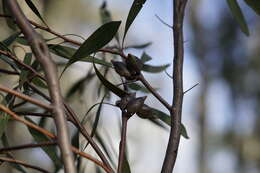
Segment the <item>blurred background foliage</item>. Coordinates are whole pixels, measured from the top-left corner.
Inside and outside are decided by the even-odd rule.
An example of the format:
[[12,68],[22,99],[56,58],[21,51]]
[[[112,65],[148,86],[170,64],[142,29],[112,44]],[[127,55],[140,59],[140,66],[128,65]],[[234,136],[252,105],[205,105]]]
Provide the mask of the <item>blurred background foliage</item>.
[[[233,173],[255,173],[260,172],[260,81],[260,23],[259,16],[242,1],[238,1],[242,10],[248,25],[250,35],[247,37],[240,29],[229,9],[226,1],[195,0],[197,1],[189,1],[186,11],[185,26],[185,45],[186,53],[184,69],[184,85],[187,89],[196,83],[200,85],[185,95],[183,120],[191,139],[187,140],[182,137],[177,163],[176,172],[207,173],[228,172]],[[153,1],[148,0],[126,38],[126,45],[138,43],[153,42],[153,44],[144,50],[155,59],[151,63],[156,64],[171,63],[172,53],[172,31],[156,19],[155,15],[159,15],[162,19],[171,25],[171,2],[167,0]],[[81,0],[77,1],[63,0],[53,1],[49,0],[41,1],[34,0],[45,20],[52,29],[61,33],[73,33],[87,38],[101,23],[99,9],[103,1]],[[168,132],[144,120],[136,118],[129,124],[128,141],[129,160],[132,172],[160,172],[168,137]],[[109,148],[109,153],[116,153],[120,135],[118,123],[119,117],[118,112],[105,105],[102,114],[98,131]],[[79,115],[83,117],[86,111],[95,103],[100,101],[94,92],[98,81],[84,84],[81,91],[68,100]],[[77,63],[65,73],[66,78],[61,80],[64,96],[72,85],[86,75],[91,64]],[[171,99],[171,79],[164,73],[154,76],[149,74],[145,74],[153,85],[170,103]],[[107,0],[108,7],[112,14],[113,20],[122,20],[124,23],[132,1],[128,0]],[[18,158],[52,169],[50,161],[42,151],[35,149],[31,151],[23,151],[15,152]],[[28,143],[28,140],[32,140],[29,133],[21,129],[26,127],[11,121],[6,131],[12,136],[11,143],[16,144]],[[0,18],[0,40],[4,39],[13,32],[6,25],[5,20]],[[33,14],[22,0],[24,10],[29,18],[40,23],[39,19]],[[1,83],[12,86],[16,79],[11,79],[1,74]],[[82,170],[89,172],[95,172],[95,167],[87,162],[83,162]],[[5,164],[1,164],[0,172],[17,172]],[[149,105],[163,109],[161,105],[153,98],[148,98]],[[130,49],[128,51],[140,56],[143,51]],[[53,37],[48,33],[41,31],[45,38]],[[72,39],[83,41],[77,36]],[[115,160],[118,154],[111,154]],[[4,67],[4,63],[0,62],[0,68]],[[166,71],[171,73],[171,68]],[[116,101],[112,96],[112,102]],[[121,37],[123,32],[121,27]],[[22,54],[22,50],[17,49]]]

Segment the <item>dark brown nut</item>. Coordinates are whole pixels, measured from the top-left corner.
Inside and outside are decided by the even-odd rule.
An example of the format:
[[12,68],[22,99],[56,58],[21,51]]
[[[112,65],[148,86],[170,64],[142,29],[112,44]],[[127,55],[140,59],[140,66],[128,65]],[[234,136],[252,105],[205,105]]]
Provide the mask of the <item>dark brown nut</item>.
[[126,64],[127,68],[132,75],[136,75],[140,74],[141,71],[143,67],[143,63],[140,59],[133,55],[129,54],[128,55],[128,56],[126,60]]
[[144,104],[144,102],[147,97],[148,96],[143,96],[145,97],[141,97],[135,98],[130,100],[126,106],[127,113],[131,115],[135,114],[137,112],[141,109]]
[[141,110],[140,108],[136,114],[141,118],[146,119],[155,119],[155,116],[154,118],[152,110],[148,105],[144,104],[141,108]]

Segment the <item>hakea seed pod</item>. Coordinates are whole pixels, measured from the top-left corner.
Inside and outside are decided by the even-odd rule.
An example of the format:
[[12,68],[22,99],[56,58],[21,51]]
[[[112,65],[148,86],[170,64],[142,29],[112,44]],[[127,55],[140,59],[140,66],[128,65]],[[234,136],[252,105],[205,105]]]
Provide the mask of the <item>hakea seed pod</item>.
[[129,54],[128,55],[128,56],[126,60],[126,64],[127,68],[132,75],[136,75],[140,74],[141,71],[143,67],[143,63],[140,59],[133,55]]
[[145,99],[148,97],[146,96],[142,97],[140,97],[131,99],[126,106],[127,113],[131,115],[135,114],[137,112],[143,107]]
[[124,96],[126,97],[122,97],[122,99],[117,101],[116,103],[116,107],[117,105],[121,110],[125,110],[127,105],[130,100],[135,99],[136,95],[136,93],[132,93],[129,95]]
[[128,78],[132,77],[131,76],[131,74],[127,68],[126,64],[122,62],[118,61],[115,61],[111,60],[111,64],[112,63],[114,67],[116,72],[121,76]]
[[151,108],[152,107],[147,106],[149,105],[144,104],[137,112],[136,114],[141,118],[144,119],[153,119],[156,117],[153,116],[153,112]]

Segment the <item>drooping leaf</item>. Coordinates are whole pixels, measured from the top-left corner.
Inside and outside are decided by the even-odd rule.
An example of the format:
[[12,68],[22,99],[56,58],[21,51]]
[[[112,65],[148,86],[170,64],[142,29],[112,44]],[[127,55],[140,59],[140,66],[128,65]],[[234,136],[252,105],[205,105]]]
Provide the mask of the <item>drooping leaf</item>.
[[244,0],[248,5],[249,6],[259,15],[260,15],[260,1],[258,0]]
[[145,52],[144,51],[141,57],[141,61],[144,63],[149,61],[152,60],[152,57],[150,56]]
[[13,69],[14,69],[16,72],[18,68],[19,69],[17,65],[16,66],[16,62],[15,64],[12,60],[8,59],[10,58],[4,55],[0,55],[0,60],[4,61],[6,63]]
[[140,91],[146,93],[150,93],[150,91],[146,88],[141,85],[140,85],[136,83],[131,83],[127,85],[129,86],[128,87],[133,90],[138,91]]
[[[165,113],[159,110],[152,108],[151,107],[153,115],[153,116],[160,119],[162,121],[168,125],[171,126],[171,117]],[[182,123],[181,125],[181,134],[184,138],[189,139],[189,137],[186,129],[184,125]]]
[[79,91],[80,95],[83,90],[84,86],[84,85],[87,81],[89,82],[94,76],[94,74],[88,73],[87,76],[79,80],[74,84],[73,85],[69,90],[66,95],[66,98],[69,98],[73,95],[78,91]]
[[39,77],[35,77],[32,79],[32,83],[41,88],[47,89],[48,87],[46,83],[41,79]]
[[153,42],[148,42],[143,44],[139,44],[128,46],[126,46],[125,49],[130,49],[128,48],[137,49],[143,49],[150,46],[152,43]]
[[27,40],[26,41],[25,37],[21,36],[19,37],[17,37],[16,41],[20,44],[24,45],[25,46],[29,46],[29,44]]
[[[105,143],[105,142],[102,138],[99,132],[97,130],[96,133],[95,137],[97,140],[97,141],[101,146],[105,153],[106,153],[107,157],[112,164],[115,165],[115,163],[113,159],[112,160],[112,155],[108,148],[108,147]],[[109,140],[109,136],[107,136],[107,140]],[[113,147],[113,145],[109,145],[112,147]],[[104,134],[103,132],[102,134]]]
[[248,36],[249,36],[249,30],[243,14],[239,5],[237,1],[238,0],[227,0],[227,2],[232,13],[234,17],[238,23],[240,27],[240,28],[242,31],[243,32]]
[[93,53],[97,51],[101,48],[103,47],[111,41],[117,32],[121,23],[121,21],[113,21],[105,24],[100,27],[89,37],[87,39],[73,55],[69,60],[63,71],[63,72],[72,64],[78,61],[83,58],[88,56]]
[[[22,69],[19,78],[20,76],[19,83],[19,87],[22,87],[23,85],[27,80],[28,76],[30,73],[28,70],[24,69]],[[23,63],[28,64],[26,65],[31,65],[32,55],[32,53],[26,53],[24,58]]]
[[96,73],[99,79],[103,85],[115,94],[120,97],[123,97],[127,95],[128,93],[121,89],[116,86],[104,78],[102,74],[99,72],[94,63],[93,64],[95,70],[95,74]]
[[100,15],[102,24],[104,24],[108,22],[112,21],[111,15],[109,11],[107,9],[107,5],[106,1],[104,1],[99,10]]
[[95,119],[93,124],[92,129],[90,136],[93,137],[95,135],[98,125],[100,118],[102,108],[103,104],[103,102],[105,98],[106,95],[102,98],[101,103],[102,104],[99,104],[98,110],[97,110]]
[[125,26],[124,34],[123,39],[123,44],[124,42],[127,32],[129,29],[131,25],[142,8],[143,6],[146,1],[147,0],[134,0],[133,4],[132,5],[128,14],[127,20]]
[[7,38],[2,41],[2,43],[8,47],[9,46],[16,40],[21,33],[22,32],[15,32],[15,33],[11,35]]
[[10,116],[5,113],[1,111],[0,114],[0,139],[4,133],[8,123]]
[[[101,20],[102,24],[104,24],[108,22],[112,21],[111,13],[110,12],[107,8],[107,4],[105,0],[101,6],[99,11],[100,11]],[[120,34],[116,33],[115,38],[118,43],[119,43],[119,35]]]
[[171,65],[169,64],[162,65],[160,66],[156,66],[145,64],[144,63],[142,70],[143,71],[151,73],[158,73],[163,71],[169,67]]
[[[54,163],[56,169],[61,168],[62,164],[58,156],[54,146],[43,146],[45,147],[41,147]],[[27,126],[30,133],[36,142],[40,143],[43,142],[47,142],[51,140],[43,134],[34,129],[29,127],[30,126]],[[35,122],[30,119],[30,118],[26,116],[25,119],[30,122],[35,124]]]
[[131,173],[131,170],[127,155],[125,153],[125,157],[123,161],[123,165],[122,172],[125,173]]
[[[9,7],[8,9],[7,1],[9,0],[2,0],[2,5],[3,11],[5,15],[11,16],[11,13]],[[15,23],[13,19],[8,17],[5,18],[5,19],[8,26],[10,28],[13,30],[17,30],[15,29],[17,28]]]
[[[69,59],[75,54],[76,50],[75,48],[59,45],[49,44],[48,46],[51,52],[57,55],[66,59]],[[112,67],[112,64],[103,60],[95,58],[94,59],[94,63],[102,65],[109,67]],[[88,62],[91,62],[92,64],[93,60],[93,56],[87,56],[82,58],[78,61]]]
[[26,3],[29,7],[40,20],[47,26],[47,25],[40,13],[37,8],[33,3],[31,0],[25,0]]
[[[12,167],[17,170],[23,173],[28,173],[25,168],[25,167],[19,164],[13,163],[9,163],[11,166]],[[7,156],[12,159],[15,159],[14,156],[9,153],[8,152]]]

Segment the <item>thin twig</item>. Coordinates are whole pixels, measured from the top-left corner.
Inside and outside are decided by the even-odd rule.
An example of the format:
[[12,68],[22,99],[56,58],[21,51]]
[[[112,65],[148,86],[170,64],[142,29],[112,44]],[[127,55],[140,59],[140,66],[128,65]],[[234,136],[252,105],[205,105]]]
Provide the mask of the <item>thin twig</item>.
[[[82,125],[77,116],[69,105],[65,103],[64,99],[63,102],[63,103],[66,110],[67,118],[70,121],[78,128],[81,133],[88,141],[98,155],[104,163],[110,170],[112,173],[112,168],[109,163],[102,151],[101,151],[99,147],[91,137],[84,126]],[[33,84],[28,83],[29,87],[35,91],[33,92],[35,92],[41,96],[45,99],[49,101],[50,101],[50,98],[45,94],[32,85]]]
[[18,64],[23,67],[24,67],[30,71],[35,75],[39,77],[40,78],[45,81],[45,78],[43,76],[30,66],[24,63],[20,60],[14,56],[14,55],[9,52],[1,50],[0,49],[0,54],[2,54],[9,57]]
[[58,141],[65,170],[66,173],[76,173],[76,169],[75,167],[74,160],[70,145],[70,140],[68,132],[67,122],[63,108],[62,98],[60,90],[58,77],[57,74],[57,69],[55,64],[52,60],[50,55],[49,50],[45,42],[41,36],[34,30],[28,21],[26,17],[20,8],[16,0],[7,0],[7,4],[17,24],[21,30],[28,42],[36,58],[40,63],[45,73],[50,94],[53,106],[53,113],[56,127],[58,136]]
[[32,165],[20,160],[13,159],[5,157],[0,157],[0,161],[5,162],[7,162],[21,165],[32,169],[36,170],[40,172],[46,173],[50,173],[50,172],[44,169],[37,166]]
[[194,85],[182,93],[185,94],[200,84],[198,83]]
[[[53,30],[48,27],[44,26],[42,26],[33,21],[29,20],[28,20],[31,24],[37,28],[41,29],[54,35],[62,39],[66,42],[73,44],[77,46],[81,46],[82,44],[81,42],[68,38],[61,34]],[[111,49],[103,48],[98,50],[100,52],[110,53],[112,54],[121,56],[122,58],[126,58],[126,54],[125,56],[124,53],[120,51],[113,50]],[[0,17],[3,17],[10,18],[11,16],[0,14]]]
[[123,170],[123,164],[125,159],[126,147],[126,140],[127,124],[128,118],[126,114],[127,114],[126,112],[122,112],[122,125],[121,136],[121,140],[119,146],[119,153],[118,166],[117,173],[124,173],[122,172]]
[[2,73],[10,75],[19,75],[19,72],[6,70],[4,69],[0,69],[0,73]]
[[170,110],[171,116],[171,127],[169,139],[167,148],[162,168],[161,173],[172,173],[176,160],[177,156],[180,139],[181,131],[181,117],[182,113],[183,95],[183,65],[184,57],[183,26],[183,22],[185,10],[185,5],[186,7],[187,0],[173,0],[173,21],[174,27],[173,31],[174,47],[173,70],[173,91],[174,95],[173,98],[171,112]]
[[173,29],[173,26],[172,26],[167,23],[156,14],[155,17],[156,15],[156,17],[161,23],[170,28]]
[[15,146],[8,147],[2,148],[0,148],[0,153],[4,153],[16,150],[28,149],[47,146],[57,145],[57,142],[55,141],[47,141],[49,142],[36,143],[36,144],[34,143],[26,144]]
[[171,110],[172,109],[171,105],[167,103],[167,101],[163,99],[160,95],[161,94],[158,94],[154,88],[149,84],[149,81],[148,83],[142,74],[140,75],[139,75],[138,79],[142,82],[145,87],[157,98],[168,110]]
[[48,110],[52,110],[52,106],[41,102],[40,101],[28,96],[13,90],[5,87],[0,84],[0,91],[6,92],[16,96],[24,100],[27,100],[29,102],[39,106],[43,108]]
[[[18,121],[28,126],[29,127],[34,129],[50,138],[56,140],[57,138],[56,136],[45,129],[38,126],[37,125],[30,122],[20,117],[13,112],[8,108],[3,105],[0,104],[0,110],[8,114],[13,118]],[[80,150],[72,146],[70,146],[71,150],[75,153],[93,162],[101,167],[108,173],[112,173],[112,171],[105,165],[101,162],[96,159],[90,155],[86,153],[79,151]]]

